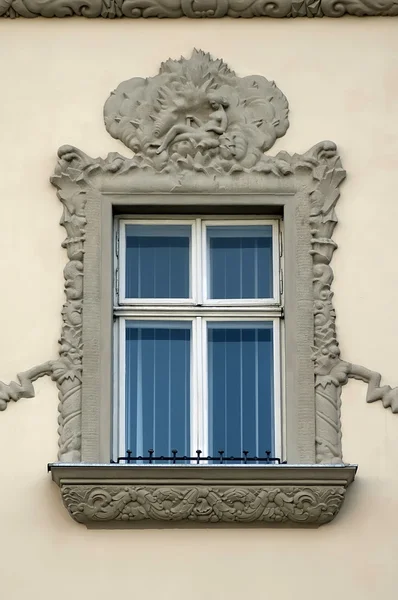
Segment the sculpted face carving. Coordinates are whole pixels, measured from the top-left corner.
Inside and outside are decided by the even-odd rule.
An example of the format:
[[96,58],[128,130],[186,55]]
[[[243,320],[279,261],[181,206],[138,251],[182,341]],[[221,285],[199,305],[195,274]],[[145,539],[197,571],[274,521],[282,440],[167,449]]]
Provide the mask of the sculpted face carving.
[[250,169],[261,161],[263,153],[272,147],[277,138],[284,135],[288,127],[288,102],[274,83],[260,76],[237,77],[222,60],[211,58],[209,54],[195,50],[190,59],[169,60],[162,64],[158,75],[148,79],[134,78],[120,84],[107,101],[104,108],[105,124],[109,133],[134,151],[140,164],[150,166],[158,171],[169,172],[173,166],[189,164],[188,156],[222,172],[231,172],[234,168]]

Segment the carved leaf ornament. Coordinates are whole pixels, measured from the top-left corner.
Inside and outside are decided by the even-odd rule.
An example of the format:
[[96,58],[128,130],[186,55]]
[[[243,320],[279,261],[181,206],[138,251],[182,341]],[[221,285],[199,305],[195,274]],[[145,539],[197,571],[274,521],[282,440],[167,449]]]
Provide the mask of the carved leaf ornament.
[[[116,180],[128,176],[134,177],[134,189],[140,191],[141,182],[149,176],[154,190],[173,191],[220,191],[226,178],[251,177],[260,188],[264,177],[269,174],[281,178],[304,170],[311,173],[310,207],[311,253],[313,264],[313,302],[314,332],[313,349],[316,416],[316,459],[318,463],[342,463],[340,424],[341,388],[351,377],[368,383],[367,402],[382,401],[384,407],[398,414],[398,389],[380,385],[381,378],[379,374],[341,359],[336,332],[336,317],[333,304],[331,259],[336,246],[331,237],[337,222],[335,207],[345,172],[332,142],[322,142],[303,155],[292,155],[282,152],[273,157],[265,154],[288,129],[288,102],[275,84],[261,76],[238,77],[223,61],[195,49],[190,58],[171,59],[162,64],[158,74],[150,78],[134,78],[120,84],[105,103],[104,114],[106,128],[113,137],[121,140],[135,154],[130,159],[113,152],[105,159],[92,159],[74,147],[64,146],[59,149],[59,161],[52,180],[63,206],[62,224],[68,234],[63,244],[69,258],[64,270],[65,302],[62,311],[63,322],[58,358],[17,375],[18,382],[0,383],[0,410],[5,410],[9,401],[34,396],[33,382],[41,376],[50,375],[57,385],[59,392],[59,460],[68,464],[81,461],[81,418],[83,353],[82,340],[82,318],[84,267],[84,244],[87,221],[85,208],[88,192],[98,193],[97,182],[106,175]],[[104,506],[122,518],[126,513],[118,506],[129,506],[135,515],[136,504],[126,501],[130,492],[114,489],[104,504],[93,501],[93,508]],[[221,520],[228,519],[228,500],[224,493],[214,491],[203,499],[213,520],[216,510],[222,510]],[[253,499],[243,499],[242,519],[249,519],[256,503],[261,502],[263,519],[271,520],[264,495],[254,493]],[[300,501],[292,489],[282,504],[280,518],[293,519]],[[137,497],[145,498],[137,515],[152,514],[160,500],[144,488]],[[178,495],[171,500],[172,505],[183,502],[189,511],[190,499]],[[192,511],[189,518],[199,518],[199,513]],[[272,3],[276,11],[283,3]],[[43,2],[42,6],[62,6]]]

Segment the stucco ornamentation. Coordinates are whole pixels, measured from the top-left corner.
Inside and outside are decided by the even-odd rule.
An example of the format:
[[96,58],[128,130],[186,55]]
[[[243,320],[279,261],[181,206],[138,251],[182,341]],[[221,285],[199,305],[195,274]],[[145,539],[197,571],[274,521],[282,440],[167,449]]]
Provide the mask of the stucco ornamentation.
[[197,166],[206,171],[231,173],[235,170],[250,169],[256,166],[261,171],[261,162],[266,160],[263,153],[272,147],[276,139],[284,135],[289,125],[287,117],[288,107],[287,100],[274,83],[261,76],[238,77],[222,60],[214,60],[205,52],[194,50],[191,59],[169,60],[162,64],[157,76],[150,78],[134,78],[120,84],[107,101],[104,108],[105,125],[109,133],[135,152],[135,160],[139,168],[149,168],[161,173],[167,173]]
[[345,15],[360,16],[398,16],[398,4],[396,0],[241,0],[173,0],[0,0],[0,16],[13,18],[20,17],[32,18],[40,16],[45,17],[68,17],[74,15],[90,18],[100,17],[112,19],[125,17],[130,18],[178,18],[182,17],[195,18],[220,18],[224,17],[243,18],[264,17],[281,18],[310,17],[341,17]]
[[67,176],[54,174],[52,181],[60,190],[58,195],[64,207],[61,223],[67,232],[67,237],[61,246],[66,249],[69,260],[64,269],[64,289],[66,300],[62,310],[63,325],[59,345],[59,358],[40,365],[18,375],[20,384],[13,382],[7,385],[0,381],[0,410],[5,410],[10,399],[16,401],[24,397],[34,397],[34,389],[32,383],[40,377],[48,374],[56,383],[59,390],[59,451],[58,456],[62,461],[79,462],[81,454],[81,399],[82,377],[82,322],[84,237],[86,221],[84,212],[85,194],[75,180],[78,174],[70,171]]
[[50,466],[53,480],[60,486],[62,499],[72,518],[78,522],[90,525],[111,522],[131,522],[153,521],[175,524],[182,521],[201,523],[234,523],[249,524],[254,522],[268,524],[320,525],[330,522],[340,510],[348,486],[355,478],[356,466],[352,465],[304,466],[274,465],[243,469],[238,466],[202,466],[192,465],[176,466],[91,465],[87,464],[73,465],[55,463]]
[[0,382],[0,411],[6,410],[8,401],[16,401],[22,398],[31,398],[35,396],[35,391],[32,383],[41,377],[48,375],[48,376],[52,376],[52,361],[47,362],[32,368],[27,371],[17,374],[18,383],[13,381],[7,384]]
[[19,375],[20,383],[0,384],[0,409],[5,410],[8,401],[33,396],[32,381],[47,373],[56,381],[59,391],[59,460],[66,462],[81,461],[83,332],[82,316],[83,306],[85,238],[87,226],[86,205],[94,195],[99,199],[105,189],[124,193],[174,193],[215,194],[230,191],[247,194],[281,189],[283,182],[290,181],[291,189],[305,195],[309,204],[310,252],[312,259],[314,337],[313,343],[316,444],[317,463],[341,463],[340,401],[342,385],[351,377],[368,383],[367,402],[381,400],[384,406],[398,413],[398,389],[380,385],[380,374],[341,360],[336,330],[336,317],[333,306],[331,261],[336,245],[331,238],[337,222],[335,208],[339,195],[339,187],[345,176],[335,144],[328,141],[319,143],[303,155],[281,152],[272,157],[264,153],[288,128],[288,103],[274,83],[261,76],[238,77],[222,60],[213,60],[208,54],[195,50],[190,59],[169,60],[162,64],[158,75],[147,79],[135,78],[121,84],[106,102],[104,110],[106,126],[111,135],[123,141],[135,153],[130,159],[114,152],[105,158],[91,158],[73,146],[63,146],[58,150],[59,160],[52,180],[63,206],[62,224],[68,234],[62,246],[67,250],[68,262],[64,270],[66,300],[62,310],[63,324],[60,342],[59,358]]
[[60,224],[65,228],[67,236],[62,245],[66,250],[69,260],[64,269],[64,283],[65,301],[62,311],[62,318],[63,322],[59,350],[59,359],[53,362],[52,378],[56,381],[59,392],[59,459],[72,462],[80,460],[81,442],[81,401],[83,349],[82,338],[83,267],[84,247],[84,239],[86,220],[84,209],[86,200],[85,194],[74,180],[73,174],[69,173],[68,177],[64,178],[62,174],[53,176],[52,182],[59,190],[58,196],[63,205],[63,213]]
[[336,486],[292,487],[261,486],[252,488],[244,487],[231,487],[221,488],[201,486],[192,486],[183,488],[147,486],[84,486],[65,486],[61,488],[63,501],[73,519],[81,523],[87,523],[93,521],[135,521],[149,520],[178,522],[184,520],[206,523],[226,522],[249,523],[256,521],[266,523],[323,524],[332,520],[337,513],[344,499],[345,488]]

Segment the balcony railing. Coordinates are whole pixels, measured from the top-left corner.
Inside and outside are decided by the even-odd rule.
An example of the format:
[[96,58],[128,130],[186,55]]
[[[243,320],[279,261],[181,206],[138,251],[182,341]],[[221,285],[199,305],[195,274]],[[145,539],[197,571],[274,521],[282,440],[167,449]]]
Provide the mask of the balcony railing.
[[119,456],[116,461],[113,460],[109,461],[113,464],[129,464],[136,463],[153,464],[157,463],[182,464],[225,464],[235,463],[248,465],[257,463],[264,464],[286,464],[286,461],[282,461],[281,458],[271,456],[271,451],[266,451],[264,456],[250,456],[248,451],[243,451],[241,456],[226,456],[225,450],[218,450],[218,456],[203,456],[202,450],[197,450],[195,456],[178,455],[178,450],[171,450],[171,456],[154,456],[154,450],[150,449],[147,456],[134,456],[131,450],[126,450],[126,456]]

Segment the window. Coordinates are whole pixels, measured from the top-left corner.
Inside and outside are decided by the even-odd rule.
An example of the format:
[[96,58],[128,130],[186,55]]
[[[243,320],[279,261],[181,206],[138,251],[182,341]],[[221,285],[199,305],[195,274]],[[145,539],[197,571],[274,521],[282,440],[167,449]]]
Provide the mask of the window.
[[115,340],[114,411],[114,457],[125,456],[128,449],[135,456],[147,456],[150,449],[157,456],[170,456],[173,449],[180,456],[194,456],[199,448],[204,456],[217,456],[220,449],[228,456],[264,456],[267,450],[274,456],[282,456],[281,347],[282,314],[280,248],[280,221],[260,218],[213,217],[193,218],[188,216],[176,218],[116,218],[116,280],[114,303]]
[[[274,84],[259,76],[239,78],[222,61],[196,50],[190,60],[167,61],[155,77],[145,80],[134,78],[122,83],[106,102],[104,113],[108,132],[135,152],[133,157],[111,152],[106,159],[92,159],[76,147],[63,145],[52,181],[64,208],[61,222],[66,231],[65,299],[59,361],[50,364],[59,389],[59,457],[63,464],[52,465],[53,478],[59,483],[65,505],[77,522],[152,520],[173,523],[184,520],[203,522],[266,522],[323,523],[332,520],[342,504],[345,489],[354,478],[356,467],[341,465],[340,388],[350,374],[338,354],[331,286],[333,274],[330,264],[336,244],[331,239],[336,222],[335,207],[345,174],[333,142],[320,142],[302,155],[279,152],[275,157],[263,154],[287,129],[287,100]],[[109,464],[110,459],[125,454],[128,447],[136,454],[153,448],[166,455],[174,448],[191,454],[199,448],[206,454],[221,449],[230,454],[246,451],[262,453],[262,445],[288,462],[246,470],[240,466],[150,465]],[[279,263],[280,217],[284,228],[283,271]],[[20,374],[22,394],[31,393],[31,380]],[[192,85],[206,91],[192,101]],[[173,109],[182,99],[190,114]],[[233,102],[223,102],[226,81]],[[118,242],[114,261],[115,218]],[[182,122],[188,116],[188,135]],[[37,369],[32,370],[31,379],[38,377]]]

